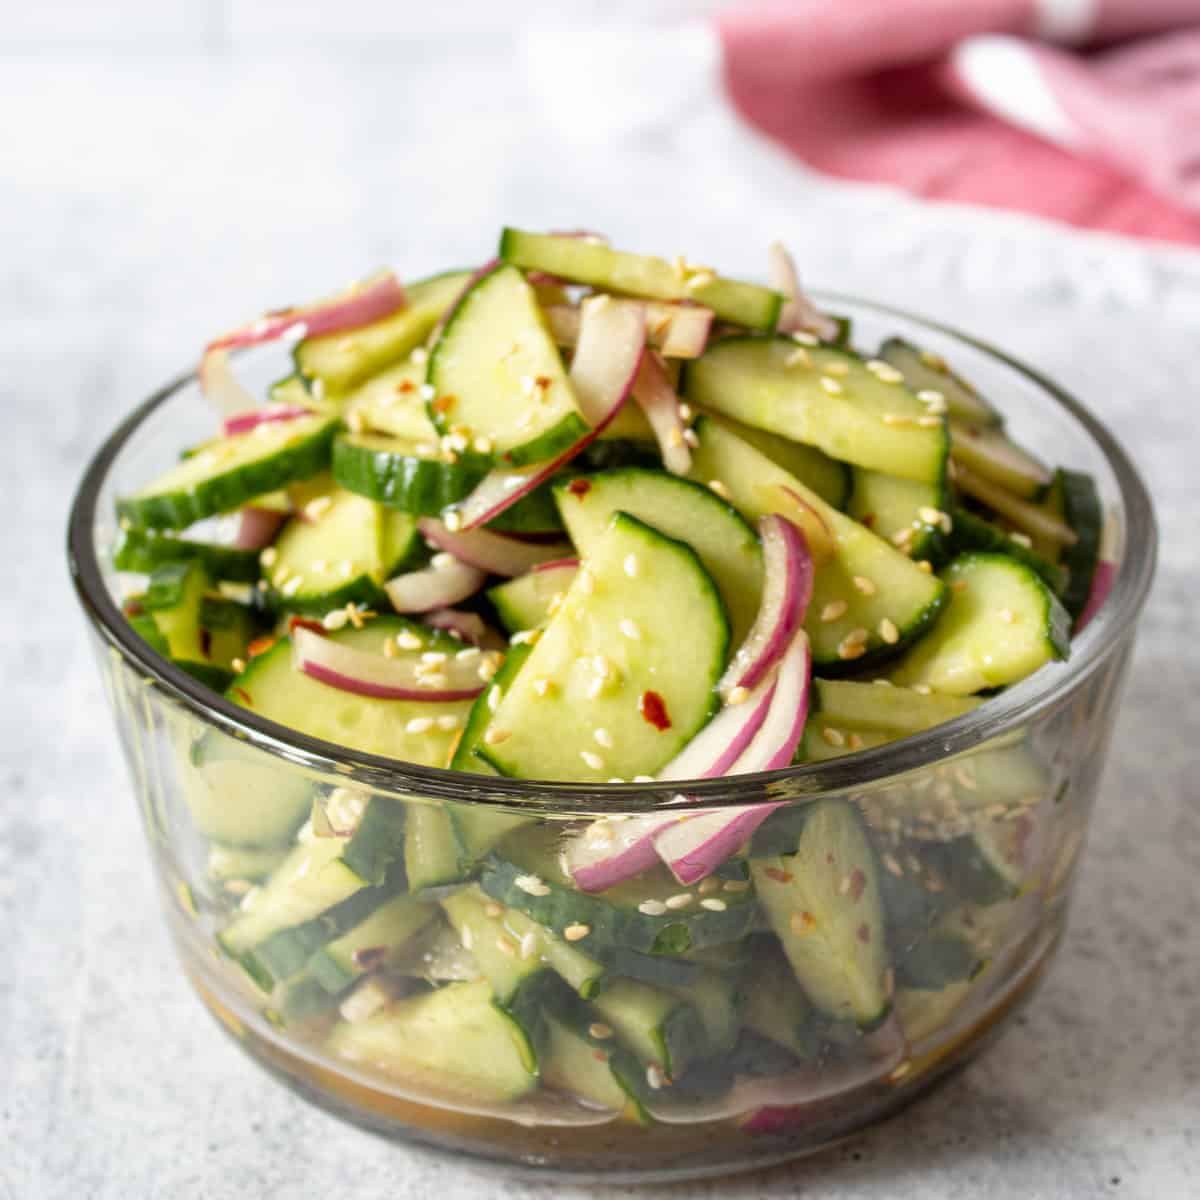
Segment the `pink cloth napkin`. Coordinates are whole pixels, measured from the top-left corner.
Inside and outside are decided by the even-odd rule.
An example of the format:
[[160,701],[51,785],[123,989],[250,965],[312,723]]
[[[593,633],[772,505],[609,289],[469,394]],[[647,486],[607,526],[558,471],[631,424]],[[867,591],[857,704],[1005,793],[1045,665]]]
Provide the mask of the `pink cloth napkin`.
[[742,115],[818,169],[849,178],[890,182],[925,196],[1014,208],[1092,228],[1200,244],[1200,0],[779,0],[733,7],[718,16],[728,90]]

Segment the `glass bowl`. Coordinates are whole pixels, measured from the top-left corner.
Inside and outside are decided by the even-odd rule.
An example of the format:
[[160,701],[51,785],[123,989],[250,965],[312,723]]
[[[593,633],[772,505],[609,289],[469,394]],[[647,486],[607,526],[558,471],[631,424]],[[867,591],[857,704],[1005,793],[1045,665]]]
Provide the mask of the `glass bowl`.
[[[1002,409],[1015,436],[1050,461],[1093,473],[1108,517],[1115,586],[1065,663],[1048,666],[962,718],[882,747],[778,772],[680,784],[582,786],[472,776],[387,760],[307,737],[231,704],[152,652],[120,615],[120,582],[107,557],[115,531],[114,500],[167,467],[181,446],[208,436],[212,417],[189,374],[150,397],[108,438],[85,473],[69,522],[69,560],[125,751],[178,956],[205,1006],[250,1055],[310,1100],[388,1136],[543,1173],[628,1180],[685,1178],[763,1165],[818,1150],[903,1106],[990,1041],[1034,990],[1057,946],[1138,620],[1154,570],[1156,535],[1150,500],[1130,461],[1102,425],[1062,389],[999,351],[944,327],[873,303],[826,295],[866,345],[897,334],[942,354]],[[746,878],[800,830],[819,829],[815,814],[866,839],[871,870],[847,872],[836,889],[885,921],[857,928],[888,954],[879,1013],[816,1012],[793,985]],[[586,819],[634,814],[668,804],[678,812],[775,804],[747,851],[698,888],[642,880],[596,901],[571,893],[553,854],[560,836]],[[576,939],[595,903],[625,906],[604,946]],[[279,846],[309,815],[314,799],[357,832],[338,840],[321,821]],[[564,902],[544,917],[559,938],[532,931],[523,913],[549,892]],[[497,995],[478,975],[499,950],[512,969]],[[549,856],[543,876],[512,872],[530,846]],[[293,876],[270,892],[260,882],[287,854]],[[451,927],[440,913],[466,894],[476,906]],[[427,886],[418,900],[405,895],[402,864]],[[834,939],[827,970],[855,969]],[[482,894],[453,883],[464,872],[482,879]],[[671,901],[636,906],[639,888]]]

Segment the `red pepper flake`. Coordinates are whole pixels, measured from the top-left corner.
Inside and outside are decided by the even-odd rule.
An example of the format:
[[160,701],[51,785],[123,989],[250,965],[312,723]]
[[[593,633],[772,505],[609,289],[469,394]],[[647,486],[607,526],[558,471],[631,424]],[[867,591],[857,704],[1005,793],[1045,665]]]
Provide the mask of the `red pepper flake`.
[[243,688],[234,686],[233,690],[236,696],[247,706],[254,706],[250,694]]
[[352,963],[365,971],[370,971],[381,965],[388,955],[388,947],[380,945],[358,949],[352,952]]
[[591,485],[590,481],[584,478],[576,478],[569,483],[567,489],[570,494],[582,500],[591,489]]
[[207,659],[211,657],[212,634],[207,628],[201,628],[199,632],[200,649],[204,658]]
[[539,389],[544,390],[548,389],[552,384],[552,380],[549,376],[539,375],[535,379],[535,384]]
[[874,530],[877,520],[876,514],[872,512],[868,512],[859,518],[859,523],[870,530]]
[[402,394],[409,393],[416,390],[416,386],[410,379],[404,379],[395,387],[397,392]]
[[836,861],[834,855],[831,851],[827,851],[825,855],[825,859],[826,863],[830,865],[834,865]]
[[608,1057],[607,1053],[601,1050],[594,1049],[592,1053],[595,1060],[602,1063],[606,1063],[608,1061]]
[[273,635],[265,635],[256,638],[250,641],[247,646],[247,653],[249,657],[253,658],[265,653],[275,645],[277,640]]
[[432,401],[431,406],[434,411],[440,414],[444,414],[450,411],[458,401],[456,395],[445,395],[439,397]]
[[857,903],[861,898],[864,893],[867,881],[866,876],[862,869],[856,867],[851,873],[850,880],[849,895],[852,902]]
[[788,871],[773,867],[769,867],[764,869],[764,874],[773,881],[782,884],[790,883],[794,879],[794,875]]
[[659,731],[664,731],[670,728],[672,724],[663,697],[655,691],[647,690],[641,694],[638,704],[639,712],[645,721],[653,726]]
[[299,627],[324,636],[326,633],[324,626],[318,621],[296,615],[289,617],[288,626],[289,633]]
[[857,927],[856,934],[858,940],[864,944],[869,944],[871,939],[870,929],[868,925],[864,922]]
[[127,617],[134,617],[144,615],[145,609],[141,602],[134,600],[129,600],[124,606],[124,612]]

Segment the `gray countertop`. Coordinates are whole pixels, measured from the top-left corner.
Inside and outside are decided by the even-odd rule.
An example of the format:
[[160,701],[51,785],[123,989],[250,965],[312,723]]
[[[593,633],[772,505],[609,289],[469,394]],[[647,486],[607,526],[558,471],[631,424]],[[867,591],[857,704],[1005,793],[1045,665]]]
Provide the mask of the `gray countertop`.
[[214,1028],[181,979],[166,939],[128,784],[62,559],[65,514],[76,476],[115,418],[194,355],[204,336],[279,300],[307,296],[385,261],[411,276],[485,255],[501,222],[602,228],[632,247],[686,251],[733,270],[757,272],[768,239],[790,241],[810,281],[909,305],[1001,342],[1080,393],[1126,441],[1157,492],[1163,553],[1062,954],[1035,1002],[988,1055],[905,1114],[836,1151],[760,1175],[664,1189],[664,1195],[984,1200],[1119,1196],[1169,1200],[1200,1195],[1200,812],[1196,746],[1200,657],[1196,358],[1200,328],[1200,253],[1068,232],[1010,215],[926,206],[881,190],[818,181],[741,128],[707,90],[646,80],[621,111],[567,102],[532,51],[499,35],[406,42],[323,57],[305,53],[36,51],[0,63],[0,213],[0,407],[6,419],[0,711],[0,920],[7,964],[0,974],[0,1198],[314,1197],[620,1196],[624,1190],[515,1181],[379,1141],[309,1107],[269,1080]]

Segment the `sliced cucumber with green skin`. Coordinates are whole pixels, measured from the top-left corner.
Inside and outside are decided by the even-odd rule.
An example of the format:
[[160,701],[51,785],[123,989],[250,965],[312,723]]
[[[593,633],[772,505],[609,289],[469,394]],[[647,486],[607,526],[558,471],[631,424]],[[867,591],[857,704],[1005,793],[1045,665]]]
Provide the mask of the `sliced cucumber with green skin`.
[[904,530],[912,531],[911,539],[907,544],[907,553],[915,560],[927,560],[938,566],[949,557],[948,538],[953,527],[948,493],[944,481],[920,482],[861,468],[854,468],[852,489],[846,511],[850,517],[890,542]]
[[201,605],[212,584],[207,572],[198,561],[167,564],[156,569],[150,577],[147,588],[140,600],[141,607],[152,615],[156,626],[167,644],[169,656],[176,661],[204,663],[207,659],[200,621]]
[[152,615],[144,613],[128,616],[130,627],[157,653],[165,657],[170,657],[169,647],[167,642],[158,627]]
[[946,694],[965,695],[1018,682],[1048,662],[1068,657],[1070,620],[1058,599],[1032,569],[1007,556],[975,552],[957,559],[941,574],[952,590],[950,602],[934,630],[907,654],[891,675],[894,682],[904,687],[927,686]]
[[484,981],[451,983],[436,990],[395,1002],[362,1022],[338,1024],[325,1044],[333,1055],[358,1065],[373,1066],[415,1088],[439,1092],[477,1103],[502,1103],[517,1100],[537,1087],[537,1076],[527,1063],[525,1036],[512,1018],[493,1005],[490,985]]
[[[533,921],[522,912],[509,908],[503,910],[500,920],[501,926],[517,943],[520,948],[532,943],[536,954],[580,997],[586,999],[594,997],[608,983],[611,974],[608,967],[579,948],[587,939],[575,943],[569,942]],[[488,900],[489,905],[496,902]]]
[[305,970],[326,992],[337,995],[369,971],[385,968],[407,951],[415,938],[428,928],[437,915],[437,908],[406,895],[397,895],[387,900],[348,932],[324,945],[306,964]]
[[[952,551],[956,554],[977,551],[1005,554],[1032,568],[1058,596],[1064,597],[1069,577],[1065,568],[1018,541],[1008,532],[961,507],[955,507],[951,512],[953,527],[950,543]],[[1055,546],[1053,553],[1057,559],[1059,549]]]
[[841,461],[923,482],[937,482],[942,478],[949,443],[944,423],[902,383],[885,382],[852,353],[827,346],[805,347],[786,337],[731,337],[714,342],[701,358],[685,363],[681,388],[688,401],[749,424],[812,446]]
[[971,993],[973,981],[963,980],[935,990],[905,987],[898,987],[894,1001],[896,1014],[906,1038],[910,1044],[916,1044],[933,1035],[940,1033]]
[[336,487],[308,504],[302,514],[289,521],[276,542],[273,562],[269,571],[271,602],[275,607],[294,612],[324,613],[351,603],[374,607],[386,604],[382,582],[424,557],[425,549],[412,516],[383,507],[344,488]]
[[333,417],[317,414],[292,420],[264,423],[251,432],[219,439],[185,460],[136,493],[117,501],[118,516],[139,527],[182,529],[209,516],[237,508],[258,496],[299,480],[311,478],[327,468],[338,421]]
[[724,415],[720,420],[734,433],[803,483],[835,509],[845,510],[852,491],[853,468],[847,464],[831,457],[816,448],[741,422]]
[[334,479],[344,488],[384,505],[416,515],[435,515],[466,497],[490,469],[489,461],[475,456],[455,456],[451,462],[441,452],[437,443],[421,443],[369,433],[340,434],[333,444],[332,470]]
[[484,860],[479,874],[480,887],[492,898],[523,913],[560,936],[569,926],[586,925],[588,953],[602,958],[610,949],[628,949],[650,954],[678,955],[694,949],[737,941],[753,928],[759,914],[753,893],[744,886],[748,871],[742,860],[730,860],[715,872],[718,881],[732,881],[736,890],[720,892],[725,907],[718,911],[701,907],[695,892],[683,907],[667,908],[666,900],[686,894],[665,868],[657,868],[605,892],[591,894],[579,892],[558,861],[558,832],[551,828],[518,831]]
[[488,589],[487,595],[494,607],[502,625],[510,634],[542,626],[550,616],[550,608],[555,597],[564,598],[578,568],[573,564],[534,570]]
[[689,1063],[702,1056],[706,1049],[706,1034],[703,1020],[693,1005],[676,994],[631,980],[619,979],[613,981],[600,995],[590,1002],[601,1022],[610,1026],[620,1041],[645,1065],[659,1067],[668,1080],[683,1076]]
[[[469,710],[471,701],[409,701],[376,699],[341,691],[294,670],[290,639],[282,638],[268,651],[254,658],[229,692],[228,699],[268,719],[302,733],[353,749],[422,765],[443,767],[447,762],[457,730],[440,728],[437,718],[463,722]],[[362,630],[347,629],[328,635],[363,650],[381,653],[384,640],[421,628],[399,618],[379,617],[369,620]],[[462,646],[447,637],[428,636],[425,648],[453,652]],[[417,733],[407,730],[410,720],[435,717],[434,727]],[[421,651],[400,651],[402,657]]]
[[1051,474],[1045,466],[1009,439],[1003,431],[955,422],[950,425],[951,442],[950,457],[976,475],[999,486],[1020,499],[1035,500],[1042,496],[1051,481]]
[[751,860],[751,869],[758,896],[801,986],[815,1006],[834,1020],[852,1020],[865,1029],[877,1025],[889,1009],[887,970],[889,965],[886,933],[876,858],[857,810],[847,801],[825,800],[810,806],[793,853]]
[[628,468],[581,477],[557,488],[554,495],[565,527],[580,556],[587,560],[606,533],[612,517],[617,511],[633,516],[667,536],[690,546],[716,585],[730,620],[732,642],[740,646],[757,616],[762,588],[762,551],[755,532],[733,507],[704,485],[660,471]]
[[242,881],[253,883],[261,881],[275,871],[286,856],[287,850],[283,848],[261,848],[215,843],[209,846],[206,870],[207,877],[217,882]]
[[725,1053],[733,1048],[737,1041],[742,1022],[742,1011],[746,997],[735,979],[714,971],[702,969],[686,986],[666,985],[663,990],[670,992],[693,1007],[699,1016],[704,1031],[705,1055]]
[[268,386],[268,399],[275,404],[284,404],[311,408],[316,410],[328,407],[315,399],[312,393],[310,381],[294,371],[278,380]]
[[908,688],[842,680],[817,680],[814,687],[816,701],[813,716],[818,725],[827,724],[839,729],[878,730],[900,737],[914,734],[955,719],[973,710],[982,702],[978,698],[919,693]]
[[1058,559],[1066,573],[1066,582],[1061,592],[1064,606],[1073,619],[1077,619],[1085,607],[1090,593],[1093,576],[1100,554],[1103,529],[1103,511],[1094,480],[1089,474],[1060,468],[1056,473],[1043,504],[1049,514],[1065,522],[1076,536],[1076,542],[1061,549],[1048,542],[1035,541],[1035,548]]
[[130,528],[119,531],[112,553],[113,565],[117,570],[149,574],[164,564],[198,561],[213,578],[241,582],[255,582],[260,572],[257,551],[175,537],[158,531]]
[[643,1104],[644,1072],[632,1054],[616,1044],[611,1036],[597,1038],[589,1031],[596,1023],[584,1018],[573,1023],[556,1013],[546,1017],[546,1047],[540,1059],[541,1079],[545,1086],[576,1096],[599,1106],[626,1113],[639,1124],[647,1125],[653,1122]]
[[935,391],[941,394],[952,419],[974,423],[981,426],[999,426],[1003,418],[968,382],[951,370],[941,356],[921,349],[900,338],[890,338],[883,343],[878,352],[878,358],[899,370],[912,392]]
[[411,890],[418,891],[459,881],[465,877],[467,864],[452,821],[444,805],[413,803],[409,809],[405,832],[404,857]]
[[544,272],[566,280],[628,295],[667,301],[689,300],[710,308],[720,319],[753,328],[773,330],[785,299],[781,294],[754,284],[724,278],[707,269],[678,267],[662,258],[617,251],[596,240],[527,232],[505,227],[500,238],[499,255],[504,261],[527,270]]
[[755,956],[745,988],[744,1024],[759,1035],[785,1047],[803,1061],[818,1056],[822,1042],[818,1018],[809,1000],[797,982],[788,962],[773,948],[762,945]]
[[[772,511],[797,519],[797,503],[804,504],[832,532],[834,558],[819,564],[805,626],[812,645],[814,671],[826,675],[858,671],[893,656],[931,627],[946,601],[946,587],[936,576],[926,573],[893,546],[825,503],[821,498],[715,418],[704,417],[694,426],[699,444],[693,450],[690,477],[699,481],[718,481],[736,508],[750,521]],[[859,630],[865,631],[865,640],[858,642]]]
[[297,371],[308,380],[320,382],[326,394],[332,396],[346,391],[371,376],[403,359],[423,343],[460,294],[470,276],[469,272],[454,270],[406,285],[407,306],[384,318],[354,331],[336,333],[305,339],[298,343],[293,353]]
[[207,662],[233,671],[236,661],[247,658],[247,647],[260,630],[258,616],[252,607],[222,596],[207,594],[201,600],[199,616],[201,649]]
[[976,818],[968,835],[939,846],[939,857],[956,893],[975,904],[986,906],[1014,899],[1027,881],[1030,866],[1028,852],[1035,829],[1035,817],[1024,811],[1015,820]]
[[277,986],[272,993],[270,1005],[263,1010],[263,1016],[273,1025],[281,1029],[318,1020],[330,1013],[336,1002],[335,998],[310,976],[306,974],[302,974]]
[[843,726],[838,726],[814,713],[805,727],[797,753],[795,762],[818,762],[825,761],[862,750],[871,749],[897,739],[900,735],[889,731],[875,730],[848,730]]
[[586,569],[582,569],[501,701],[480,751],[501,774],[532,778],[590,781],[655,773],[685,745],[713,711],[716,684],[725,666],[730,627],[719,594],[693,549],[620,512],[591,548]]
[[429,358],[428,385],[436,391],[428,406],[431,421],[441,434],[463,426],[474,447],[513,467],[545,460],[579,439],[589,428],[578,410],[562,359],[546,326],[534,292],[518,269],[502,265],[483,275],[459,301],[443,327]]
[[951,984],[972,979],[986,966],[986,961],[966,939],[953,934],[935,931],[915,945],[904,955],[897,960],[896,971],[897,981],[906,987],[923,990],[938,990]]
[[361,432],[368,431],[437,449],[438,434],[429,418],[426,403],[421,393],[426,373],[426,362],[423,357],[416,361],[407,359],[384,370],[368,379],[347,395],[344,400],[343,415],[348,430]]
[[369,799],[353,832],[345,841],[341,859],[345,866],[366,884],[381,884],[403,852],[408,811],[404,804],[390,797],[376,795]]

